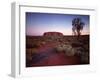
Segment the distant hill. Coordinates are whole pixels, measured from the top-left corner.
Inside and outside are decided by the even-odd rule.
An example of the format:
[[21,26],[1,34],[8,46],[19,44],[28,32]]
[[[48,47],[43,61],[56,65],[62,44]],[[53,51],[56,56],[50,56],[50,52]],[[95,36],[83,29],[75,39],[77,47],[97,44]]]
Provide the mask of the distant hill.
[[59,37],[63,36],[63,33],[59,32],[46,32],[42,35],[44,36],[48,36],[51,37],[49,36],[54,37]]

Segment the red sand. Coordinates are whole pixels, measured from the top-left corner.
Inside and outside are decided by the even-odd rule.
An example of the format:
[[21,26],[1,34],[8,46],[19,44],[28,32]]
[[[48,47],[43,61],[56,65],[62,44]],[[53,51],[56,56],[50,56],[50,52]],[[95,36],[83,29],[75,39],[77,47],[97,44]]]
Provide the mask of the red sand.
[[[63,65],[71,65],[80,64],[80,58],[77,56],[67,56],[63,53],[55,53],[51,51],[52,53],[51,54],[47,54],[48,56],[48,58],[44,59],[43,59],[38,63],[33,64],[35,63],[32,64],[33,68],[35,66],[50,66]],[[51,48],[55,45],[57,45],[53,42],[54,43],[50,42],[52,43],[46,44],[45,45],[40,47],[38,50],[38,52],[42,52],[45,51],[49,53],[51,52],[49,51],[53,49]],[[40,54],[42,53],[37,53]]]

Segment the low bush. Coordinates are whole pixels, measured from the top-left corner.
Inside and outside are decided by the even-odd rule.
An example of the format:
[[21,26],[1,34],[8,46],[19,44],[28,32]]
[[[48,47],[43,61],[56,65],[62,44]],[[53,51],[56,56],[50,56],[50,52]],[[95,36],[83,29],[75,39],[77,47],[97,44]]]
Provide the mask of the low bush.
[[32,57],[35,53],[36,55],[38,50],[34,48],[28,48],[30,49],[26,49],[26,59],[29,61],[33,60],[32,59]]
[[39,42],[27,42],[26,44],[26,48],[37,48],[41,46],[41,42],[37,41]]
[[62,44],[59,45],[55,47],[57,48],[55,48],[57,53],[62,52],[63,52],[67,55],[65,56],[74,56],[75,53],[73,48],[71,47],[73,46],[66,44],[68,45]]
[[87,52],[85,52],[84,55],[81,55],[81,61],[84,63],[88,64],[89,62],[89,53]]

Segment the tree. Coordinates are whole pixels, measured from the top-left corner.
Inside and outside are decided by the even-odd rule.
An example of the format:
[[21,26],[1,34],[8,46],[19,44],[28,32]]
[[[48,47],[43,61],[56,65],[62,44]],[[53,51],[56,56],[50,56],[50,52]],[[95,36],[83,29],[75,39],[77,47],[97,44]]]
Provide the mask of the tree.
[[81,18],[74,18],[72,21],[72,25],[73,27],[72,28],[73,34],[79,37],[81,35],[81,31],[82,31],[85,24],[86,23],[82,22]]

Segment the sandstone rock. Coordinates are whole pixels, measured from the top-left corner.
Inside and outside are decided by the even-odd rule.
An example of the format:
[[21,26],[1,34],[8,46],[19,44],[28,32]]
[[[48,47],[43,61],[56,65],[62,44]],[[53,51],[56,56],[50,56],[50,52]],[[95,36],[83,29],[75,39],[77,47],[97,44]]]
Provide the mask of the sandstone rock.
[[44,36],[62,36],[64,35],[60,32],[46,32],[45,31]]

